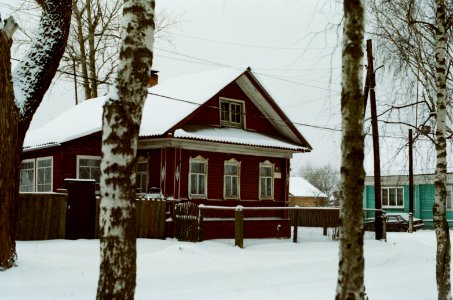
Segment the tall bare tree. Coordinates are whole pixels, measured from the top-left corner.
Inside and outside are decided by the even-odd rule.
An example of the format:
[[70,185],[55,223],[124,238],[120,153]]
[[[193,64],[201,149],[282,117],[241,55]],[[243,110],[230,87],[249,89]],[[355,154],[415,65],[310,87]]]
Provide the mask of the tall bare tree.
[[302,168],[300,172],[303,177],[322,192],[328,196],[329,200],[334,205],[338,205],[338,201],[335,197],[340,188],[340,175],[338,169],[335,169],[331,164],[327,164],[319,167],[314,166],[308,163],[306,166]]
[[17,257],[15,243],[16,210],[19,191],[19,172],[23,141],[33,116],[52,81],[64,52],[68,36],[71,16],[71,0],[36,0],[42,11],[38,28],[28,51],[12,73],[11,69],[10,50],[12,38],[16,25],[14,20],[10,18],[6,21],[4,26],[0,26],[0,82],[2,88],[0,92],[0,219],[0,270],[11,268],[15,264]]
[[101,258],[100,273],[97,296],[98,299],[133,299],[136,285],[136,234],[135,211],[135,186],[136,156],[139,130],[144,103],[147,96],[147,85],[152,64],[154,33],[154,12],[155,4],[154,0],[124,0],[123,11],[123,20],[121,33],[122,43],[120,50],[120,58],[117,78],[114,89],[104,106],[102,144],[101,177],[100,231],[101,235]]
[[[116,71],[118,59],[118,53],[120,46],[120,38],[119,33],[121,25],[121,16],[122,0],[109,1],[97,0],[81,0],[73,2],[73,19],[71,27],[71,32],[62,67],[63,75],[69,77],[73,77],[75,81],[83,87],[84,93],[84,99],[96,98],[100,92],[106,90],[106,85],[109,84]],[[156,18],[155,37],[164,41],[169,41],[168,30],[173,27],[178,23],[178,18],[163,9]]]
[[[374,20],[372,30],[378,38],[380,50],[384,59],[391,62],[390,75],[397,89],[405,93],[397,97],[400,101],[391,104],[388,110],[384,111],[383,115],[387,114],[385,123],[396,124],[412,127],[417,131],[416,137],[423,136],[432,141],[436,151],[435,157],[436,163],[435,198],[433,209],[433,220],[436,231],[437,247],[436,274],[439,299],[451,299],[450,267],[451,261],[451,249],[449,231],[446,215],[447,137],[451,137],[453,133],[447,124],[452,121],[453,57],[453,49],[450,42],[453,37],[453,0],[432,0],[428,1],[414,0],[397,0],[393,1],[371,1],[371,11]],[[426,161],[431,159],[425,156]],[[417,93],[421,96],[416,98]],[[414,118],[414,109],[416,113]]]
[[341,221],[340,232],[340,250],[338,279],[336,293],[336,299],[365,299],[364,274],[363,239],[363,192],[365,172],[363,167],[364,151],[363,84],[362,86],[363,66],[364,16],[364,4],[359,0],[344,0],[344,13],[342,59],[342,86],[341,101],[342,123],[342,154],[341,177],[342,191],[340,199],[340,217]]

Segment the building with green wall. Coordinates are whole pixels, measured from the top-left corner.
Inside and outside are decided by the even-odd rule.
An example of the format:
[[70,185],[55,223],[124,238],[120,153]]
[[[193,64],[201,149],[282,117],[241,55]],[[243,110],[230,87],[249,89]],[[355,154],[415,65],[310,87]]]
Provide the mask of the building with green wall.
[[[392,212],[409,212],[409,179],[407,175],[381,176],[381,195],[382,207],[387,213]],[[432,209],[435,195],[434,186],[435,174],[419,174],[414,176],[414,217],[422,219],[427,227],[432,226]],[[364,208],[375,208],[374,183],[374,176],[367,176],[365,180],[364,197]],[[453,225],[453,197],[452,193],[453,187],[453,173],[447,174],[447,219],[451,229]]]

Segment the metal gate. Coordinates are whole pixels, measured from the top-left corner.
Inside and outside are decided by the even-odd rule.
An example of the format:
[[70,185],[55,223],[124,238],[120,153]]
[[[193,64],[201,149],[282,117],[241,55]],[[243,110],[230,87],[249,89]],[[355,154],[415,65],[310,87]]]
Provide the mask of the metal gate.
[[175,237],[180,241],[187,241],[194,242],[198,241],[199,223],[199,212],[198,205],[189,202],[182,203],[176,204],[174,214],[175,217],[174,230]]

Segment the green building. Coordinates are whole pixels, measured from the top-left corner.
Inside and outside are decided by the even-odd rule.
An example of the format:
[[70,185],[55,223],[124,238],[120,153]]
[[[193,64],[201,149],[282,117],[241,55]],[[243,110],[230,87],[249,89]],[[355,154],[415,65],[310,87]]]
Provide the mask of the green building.
[[[381,194],[382,208],[387,212],[409,212],[409,177],[406,175],[381,176]],[[434,182],[435,178],[435,174],[420,174],[414,176],[414,217],[422,219],[427,227],[432,227],[433,222],[432,211],[435,193]],[[374,181],[374,176],[367,176],[365,180],[364,197],[364,208],[375,208]],[[453,187],[453,173],[448,173],[447,178],[447,219],[451,228],[453,225],[453,197],[452,193]],[[367,217],[371,217],[371,213],[367,213]]]

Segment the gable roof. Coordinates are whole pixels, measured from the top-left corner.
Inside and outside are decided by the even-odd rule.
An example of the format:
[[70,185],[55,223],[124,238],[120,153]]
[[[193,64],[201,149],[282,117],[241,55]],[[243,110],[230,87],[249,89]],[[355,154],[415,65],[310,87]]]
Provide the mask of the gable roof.
[[290,195],[298,197],[323,197],[327,198],[327,195],[326,195],[315,187],[310,183],[303,178],[301,177],[290,177],[289,187],[289,191]]
[[[143,137],[159,136],[177,130],[189,116],[224,88],[233,82],[242,82],[251,89],[250,79],[246,75],[251,74],[250,70],[240,70],[229,68],[220,68],[215,70],[174,78],[148,89],[149,94],[145,103],[139,135]],[[24,142],[24,150],[29,150],[56,145],[88,135],[102,130],[102,115],[103,105],[108,97],[104,96],[97,98],[91,99],[73,107],[42,127],[28,131]],[[269,120],[281,133],[292,142],[288,143],[256,132],[253,137],[246,131],[242,130],[243,134],[242,139],[238,139],[238,134],[227,134],[228,130],[217,130],[218,135],[222,132],[224,138],[231,137],[236,143],[290,149],[300,151],[311,151],[310,146],[291,122],[284,121],[286,117],[277,106],[277,111]],[[262,102],[260,110],[267,111],[275,111],[275,107],[262,97],[258,99],[258,91],[254,91],[254,101]],[[191,138],[215,141],[226,141],[206,134],[196,136],[178,131],[181,138]],[[257,143],[256,140],[261,138],[261,142]]]

